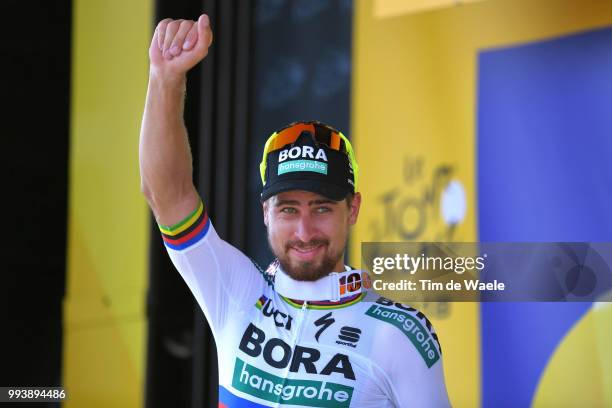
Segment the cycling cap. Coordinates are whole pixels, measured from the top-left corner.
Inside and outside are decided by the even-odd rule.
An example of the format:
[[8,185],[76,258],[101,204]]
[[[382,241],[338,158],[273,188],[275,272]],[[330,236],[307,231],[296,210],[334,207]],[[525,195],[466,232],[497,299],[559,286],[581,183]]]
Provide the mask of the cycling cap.
[[343,134],[330,126],[317,121],[295,122],[272,134],[266,143],[260,165],[260,170],[263,187],[261,195],[261,202],[279,193],[292,190],[304,190],[320,194],[330,199],[338,201],[343,200],[348,194],[357,192],[358,167],[351,144]]

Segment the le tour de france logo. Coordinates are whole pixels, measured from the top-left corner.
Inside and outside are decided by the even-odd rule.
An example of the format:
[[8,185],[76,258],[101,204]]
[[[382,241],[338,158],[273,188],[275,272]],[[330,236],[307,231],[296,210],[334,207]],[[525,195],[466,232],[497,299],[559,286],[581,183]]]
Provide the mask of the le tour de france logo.
[[456,168],[451,164],[442,162],[430,164],[423,156],[404,156],[402,163],[402,182],[394,186],[390,187],[376,198],[376,205],[375,214],[369,229],[370,233],[368,240],[373,241],[397,240],[410,241],[453,241],[454,233],[458,225],[464,220],[467,209],[466,196],[464,186],[458,179],[456,175]]

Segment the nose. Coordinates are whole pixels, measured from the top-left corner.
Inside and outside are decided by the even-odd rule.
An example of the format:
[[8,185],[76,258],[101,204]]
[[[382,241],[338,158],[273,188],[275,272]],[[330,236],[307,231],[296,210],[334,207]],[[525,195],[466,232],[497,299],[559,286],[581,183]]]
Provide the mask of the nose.
[[317,231],[315,226],[314,221],[309,214],[302,214],[298,220],[295,231],[295,237],[305,243],[307,243],[316,236]]

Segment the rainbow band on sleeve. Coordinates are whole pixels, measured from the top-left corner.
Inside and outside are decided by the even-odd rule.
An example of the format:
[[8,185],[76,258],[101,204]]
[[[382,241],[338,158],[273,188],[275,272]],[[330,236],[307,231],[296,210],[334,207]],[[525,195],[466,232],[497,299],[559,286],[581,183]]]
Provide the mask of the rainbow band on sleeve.
[[170,248],[176,250],[183,250],[195,244],[205,237],[210,225],[210,221],[203,205],[202,201],[200,201],[198,208],[183,220],[172,226],[166,226],[158,224],[165,245]]

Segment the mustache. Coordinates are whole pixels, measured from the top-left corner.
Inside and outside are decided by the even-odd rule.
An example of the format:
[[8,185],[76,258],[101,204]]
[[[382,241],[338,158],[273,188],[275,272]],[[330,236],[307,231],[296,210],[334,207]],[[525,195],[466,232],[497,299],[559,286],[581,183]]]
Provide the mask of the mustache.
[[293,247],[293,248],[297,248],[302,250],[306,250],[321,245],[329,245],[329,240],[321,238],[322,239],[313,239],[307,242],[304,242],[300,240],[295,240],[286,242],[285,247],[286,251],[287,250]]

